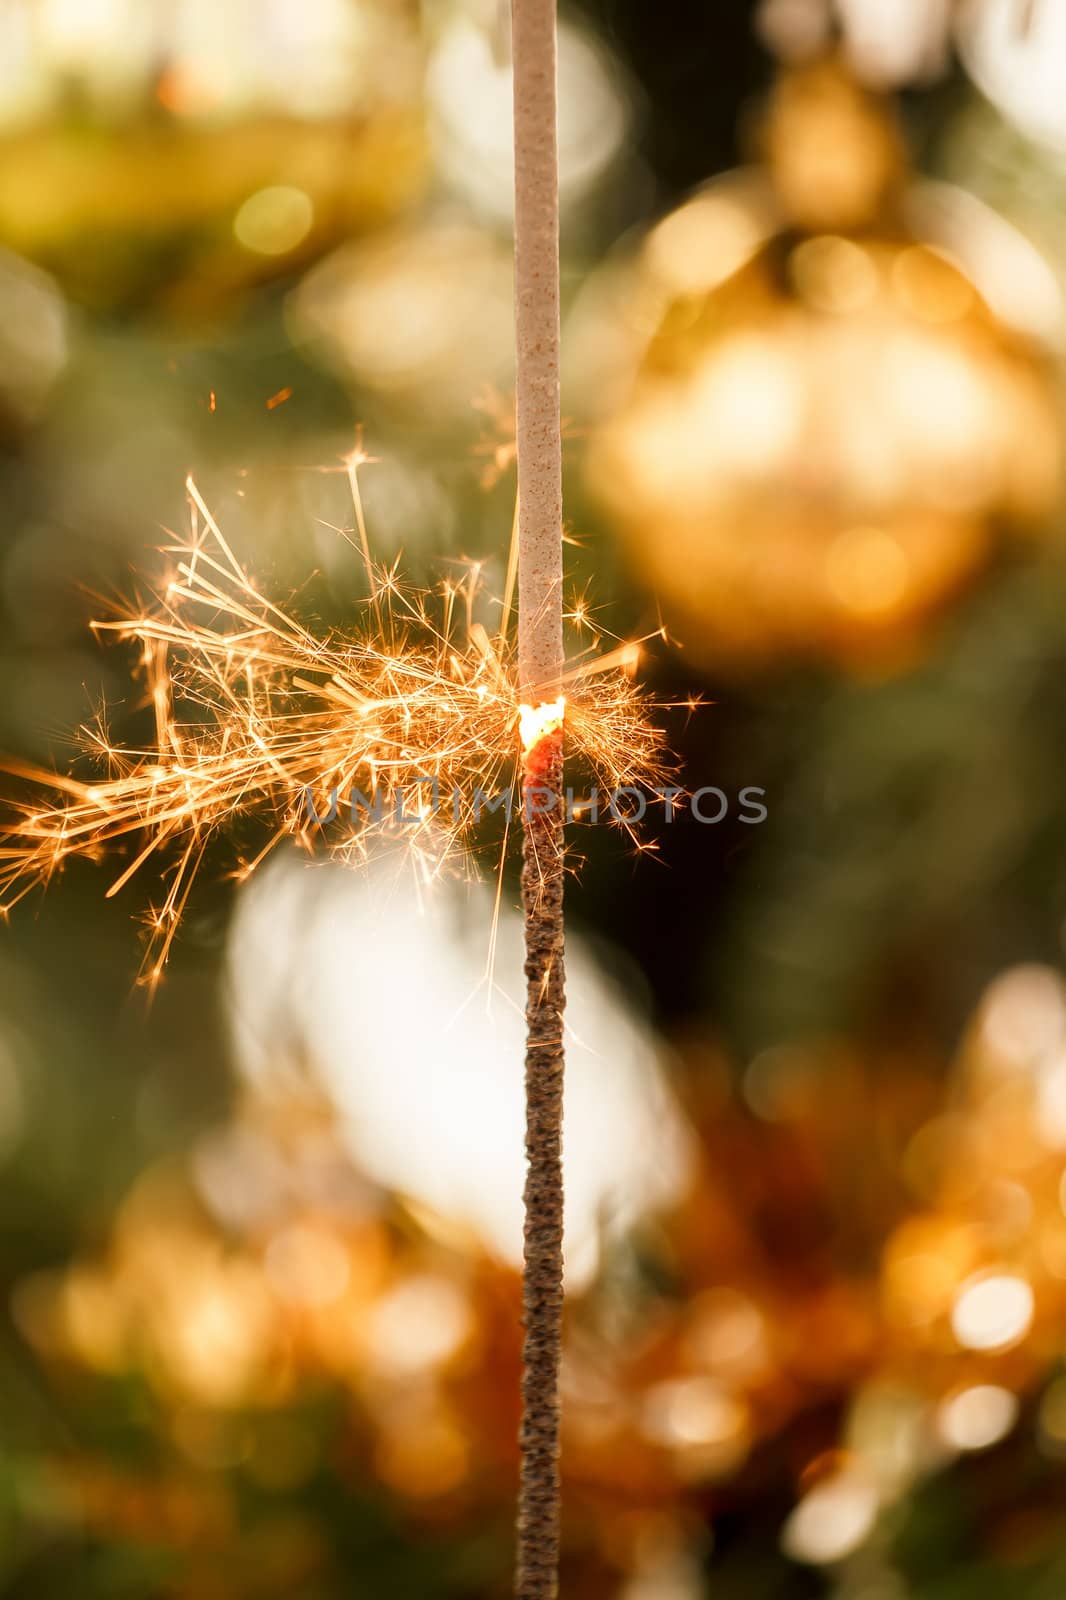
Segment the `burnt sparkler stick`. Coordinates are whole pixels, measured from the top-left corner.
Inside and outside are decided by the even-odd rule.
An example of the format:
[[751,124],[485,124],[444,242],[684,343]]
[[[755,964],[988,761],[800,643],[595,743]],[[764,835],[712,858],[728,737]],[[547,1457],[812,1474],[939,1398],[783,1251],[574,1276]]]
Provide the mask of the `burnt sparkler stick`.
[[563,807],[562,802],[563,726],[562,487],[559,373],[559,221],[556,110],[556,0],[512,0],[515,166],[516,423],[519,509],[518,656],[523,718],[523,896],[526,955],[526,1157],[523,1302],[525,1331],[522,1384],[521,1462],[515,1592],[519,1600],[549,1600],[558,1594],[559,1504],[559,1368],[561,1343],[563,1194],[561,1156],[564,1043]]

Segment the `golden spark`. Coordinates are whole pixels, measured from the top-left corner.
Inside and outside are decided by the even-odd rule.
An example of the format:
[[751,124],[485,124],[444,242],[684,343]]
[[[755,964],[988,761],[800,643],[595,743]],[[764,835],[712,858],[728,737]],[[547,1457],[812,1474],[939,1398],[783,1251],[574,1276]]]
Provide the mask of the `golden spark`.
[[78,731],[81,748],[100,772],[93,782],[13,761],[4,765],[44,796],[39,804],[17,801],[15,821],[0,841],[0,906],[5,912],[75,857],[101,858],[113,848],[127,857],[106,893],[113,896],[150,863],[158,864],[165,893],[149,914],[141,980],[154,987],[163,972],[197,872],[211,839],[246,817],[267,821],[267,841],[252,859],[239,861],[234,875],[245,878],[285,837],[349,861],[364,859],[375,835],[395,838],[427,879],[449,868],[473,870],[487,796],[515,795],[523,780],[523,762],[538,739],[565,728],[568,754],[589,780],[607,790],[661,781],[667,768],[663,734],[650,717],[649,699],[632,678],[640,647],[629,642],[597,658],[584,650],[565,674],[566,695],[536,709],[518,704],[513,640],[475,621],[480,567],[432,591],[414,588],[371,560],[358,486],[361,449],[345,459],[369,591],[352,630],[315,635],[288,609],[261,595],[234,555],[191,477],[186,484],[191,509],[189,534],[164,548],[172,572],[143,605],[92,625],[96,631],[138,646],[136,673],[154,714],[154,738],[145,749],[112,743],[102,718]]

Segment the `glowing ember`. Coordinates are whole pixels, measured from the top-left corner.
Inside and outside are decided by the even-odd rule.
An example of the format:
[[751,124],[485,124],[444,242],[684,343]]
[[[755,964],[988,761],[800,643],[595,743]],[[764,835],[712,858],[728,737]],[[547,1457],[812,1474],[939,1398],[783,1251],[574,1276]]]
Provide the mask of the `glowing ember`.
[[[373,833],[395,837],[426,880],[451,866],[470,869],[485,798],[515,790],[520,778],[519,747],[561,727],[565,698],[537,708],[519,707],[511,641],[474,621],[480,568],[429,593],[403,584],[395,567],[378,567],[370,558],[357,482],[361,453],[345,459],[370,594],[352,633],[315,635],[284,608],[262,596],[237,561],[191,479],[191,533],[167,549],[172,573],[142,608],[93,625],[139,647],[138,673],[155,722],[154,739],[144,749],[115,745],[101,721],[80,730],[82,747],[100,769],[91,782],[11,762],[7,769],[44,790],[43,803],[18,802],[17,819],[0,842],[0,905],[6,910],[77,855],[98,859],[108,846],[128,849],[128,858],[107,891],[114,895],[143,867],[165,855],[164,896],[149,915],[143,980],[153,985],[161,975],[196,874],[211,838],[245,818],[267,823],[266,838],[249,859],[238,859],[236,876],[245,878],[284,837],[348,861],[364,859]],[[586,649],[567,673],[567,727],[573,756],[605,788],[654,783],[664,775],[663,734],[647,719],[645,698],[624,671],[630,645],[593,657]]]
[[561,694],[557,699],[534,706],[520,704],[518,709],[520,741],[524,752],[529,753],[540,740],[561,730],[564,723],[566,700]]

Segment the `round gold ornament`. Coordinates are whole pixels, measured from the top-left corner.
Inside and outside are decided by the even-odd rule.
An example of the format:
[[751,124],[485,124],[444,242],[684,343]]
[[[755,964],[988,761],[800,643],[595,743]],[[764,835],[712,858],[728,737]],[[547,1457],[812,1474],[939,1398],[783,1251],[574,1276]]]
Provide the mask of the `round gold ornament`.
[[667,626],[696,659],[751,664],[786,653],[855,660],[896,653],[913,642],[923,622],[985,567],[1005,530],[1040,527],[1059,497],[1060,451],[1051,355],[1061,313],[1054,280],[1038,255],[999,218],[958,189],[909,179],[896,131],[883,103],[858,88],[834,63],[823,62],[783,76],[768,118],[767,164],[719,178],[652,230],[634,263],[609,269],[578,318],[575,341],[594,377],[599,410],[588,457],[589,484],[621,535],[637,572],[661,599]]

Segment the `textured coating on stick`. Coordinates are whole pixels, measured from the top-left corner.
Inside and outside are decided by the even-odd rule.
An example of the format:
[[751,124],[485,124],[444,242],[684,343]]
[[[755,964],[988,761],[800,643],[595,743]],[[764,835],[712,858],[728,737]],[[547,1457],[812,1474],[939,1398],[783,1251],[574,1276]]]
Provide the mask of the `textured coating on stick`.
[[516,1590],[517,1600],[553,1600],[557,1593],[559,1529],[559,1364],[561,1343],[563,1199],[561,1149],[564,1054],[563,874],[564,870],[563,815],[560,795],[562,775],[562,734],[560,730],[539,740],[528,758],[522,888],[526,925],[527,1033],[526,1066],[527,1115],[523,1305],[525,1329],[522,1384],[521,1473]]

